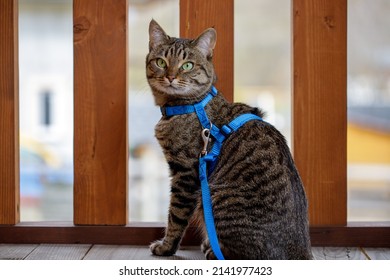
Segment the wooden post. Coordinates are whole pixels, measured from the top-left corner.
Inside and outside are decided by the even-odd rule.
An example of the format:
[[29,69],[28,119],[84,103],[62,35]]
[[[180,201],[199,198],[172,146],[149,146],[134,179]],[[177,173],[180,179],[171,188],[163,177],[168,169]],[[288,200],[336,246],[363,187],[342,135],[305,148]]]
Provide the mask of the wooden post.
[[234,91],[234,0],[214,0],[210,1],[196,0],[180,0],[180,36],[186,38],[195,38],[203,32],[206,28],[213,27],[217,30],[217,41],[213,59],[215,65],[215,69],[218,79],[216,86],[224,95],[229,101],[233,101]]
[[0,224],[4,224],[9,225],[18,223],[20,219],[20,202],[19,179],[19,121],[18,64],[18,0],[2,0],[0,3]]
[[128,220],[128,194],[127,190],[128,172],[127,85],[127,62],[128,58],[127,49],[127,23],[128,5],[127,0],[73,0],[74,24],[74,152],[74,223],[80,225],[125,225]]
[[347,71],[347,0],[293,0],[292,15],[293,19],[293,143],[294,157],[304,183],[309,200],[310,218],[311,225],[346,225],[347,217],[346,129],[347,121],[346,107]]

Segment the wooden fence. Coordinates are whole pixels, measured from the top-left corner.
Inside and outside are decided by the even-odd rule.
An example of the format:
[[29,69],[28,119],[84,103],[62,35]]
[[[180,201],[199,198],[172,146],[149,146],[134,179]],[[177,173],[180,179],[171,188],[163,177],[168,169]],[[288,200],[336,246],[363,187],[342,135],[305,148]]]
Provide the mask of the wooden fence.
[[[128,83],[127,79],[128,59],[128,0],[73,0],[74,29],[74,223],[20,223],[18,103],[18,0],[1,0],[0,5],[0,221],[0,242],[31,243],[87,243],[146,244],[162,235],[163,225],[154,223],[128,223],[128,130],[128,114],[127,101]],[[347,0],[292,0],[292,9],[293,93],[293,153],[308,194],[310,211],[311,233],[313,245],[354,246],[390,246],[390,224],[347,224],[346,125],[347,49]],[[180,35],[186,37],[196,36],[207,27],[214,26],[218,31],[218,41],[214,58],[219,79],[218,87],[229,100],[233,100],[234,0],[180,0]],[[185,242],[193,244],[199,241],[195,236],[195,229],[189,228]]]

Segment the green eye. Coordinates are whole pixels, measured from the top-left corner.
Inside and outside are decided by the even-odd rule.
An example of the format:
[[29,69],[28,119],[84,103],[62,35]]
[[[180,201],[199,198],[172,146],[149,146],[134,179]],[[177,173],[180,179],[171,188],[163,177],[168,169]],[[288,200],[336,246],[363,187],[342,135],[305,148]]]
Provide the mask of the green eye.
[[193,68],[194,64],[191,62],[187,62],[185,63],[180,67],[184,70],[191,70]]
[[157,66],[161,68],[166,68],[167,65],[164,59],[160,58],[158,58],[156,64],[157,62]]

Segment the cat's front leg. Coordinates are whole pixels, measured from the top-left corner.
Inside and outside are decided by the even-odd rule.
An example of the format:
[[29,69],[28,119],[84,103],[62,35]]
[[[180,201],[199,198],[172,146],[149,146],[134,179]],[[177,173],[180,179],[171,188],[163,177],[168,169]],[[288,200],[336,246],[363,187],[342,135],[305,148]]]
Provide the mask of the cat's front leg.
[[175,254],[180,244],[182,238],[196,207],[197,197],[197,193],[194,181],[190,183],[178,180],[181,182],[172,185],[171,192],[171,198],[168,219],[168,224],[166,229],[164,238],[161,240],[153,242],[150,247],[152,253],[161,256],[169,256]]

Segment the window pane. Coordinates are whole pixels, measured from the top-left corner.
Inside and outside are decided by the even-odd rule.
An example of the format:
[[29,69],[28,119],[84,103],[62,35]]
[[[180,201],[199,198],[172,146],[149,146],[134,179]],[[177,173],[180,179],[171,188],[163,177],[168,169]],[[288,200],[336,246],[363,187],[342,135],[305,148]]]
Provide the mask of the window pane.
[[142,1],[138,0],[130,0],[129,5],[129,139],[130,147],[129,170],[129,220],[134,221],[166,221],[168,212],[169,196],[170,192],[168,168],[159,145],[154,136],[154,127],[161,117],[159,108],[155,104],[145,76],[145,59],[148,52],[149,37],[148,32],[149,22],[153,18],[161,25],[168,34],[175,37],[179,36],[179,0]]
[[73,170],[72,164],[73,160],[73,62],[72,0],[52,1],[19,0],[19,19],[20,103],[20,172],[21,194],[21,221],[30,221],[72,220],[73,212],[72,200]]
[[269,0],[235,0],[235,54],[235,101],[245,102],[253,106],[260,107],[266,112],[266,116],[265,120],[276,126],[285,136],[288,142],[290,142],[291,136],[291,101],[290,86],[291,80],[290,67],[290,25],[291,23],[290,0],[281,0],[277,1]]
[[390,7],[390,1],[384,0],[371,1],[367,0],[348,1],[348,115],[348,221],[390,221],[390,215],[390,18],[388,14]]

